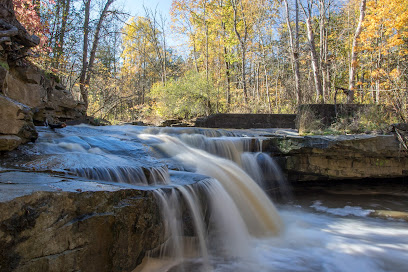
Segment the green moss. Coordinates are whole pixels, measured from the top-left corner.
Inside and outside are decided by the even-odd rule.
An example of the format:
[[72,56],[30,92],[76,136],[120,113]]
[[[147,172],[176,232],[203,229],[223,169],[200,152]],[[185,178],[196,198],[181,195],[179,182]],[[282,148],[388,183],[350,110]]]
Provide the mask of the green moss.
[[8,71],[10,69],[8,63],[4,61],[0,61],[0,66],[7,70]]
[[60,83],[60,78],[55,73],[48,71],[45,72],[45,77],[50,80],[54,80],[56,83]]

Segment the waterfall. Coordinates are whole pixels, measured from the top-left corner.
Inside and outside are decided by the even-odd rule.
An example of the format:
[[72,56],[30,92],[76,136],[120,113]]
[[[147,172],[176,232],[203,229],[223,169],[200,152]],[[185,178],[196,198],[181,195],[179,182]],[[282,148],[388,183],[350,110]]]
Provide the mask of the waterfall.
[[[151,232],[142,232],[148,240],[155,239],[154,245],[148,241],[146,245],[140,240],[116,252],[109,247],[109,254],[127,254],[135,268],[133,272],[210,272],[255,271],[264,272],[281,271],[406,271],[408,255],[408,223],[399,219],[406,218],[405,204],[408,200],[401,187],[387,187],[367,190],[367,186],[344,188],[325,194],[319,186],[304,194],[297,194],[296,198],[279,206],[280,215],[269,198],[291,200],[291,191],[276,161],[267,153],[274,141],[268,140],[263,131],[221,130],[190,128],[148,128],[129,126],[89,127],[91,126],[70,126],[52,133],[48,128],[38,128],[40,135],[38,140],[25,146],[5,157],[0,166],[7,171],[2,173],[1,188],[4,195],[9,185],[27,191],[33,183],[46,191],[66,191],[76,199],[87,198],[94,191],[107,191],[98,197],[110,196],[110,190],[118,191],[125,190],[150,191],[137,194],[123,192],[125,202],[117,193],[113,201],[122,208],[133,209],[133,204],[128,206],[127,197],[135,195],[138,203],[146,204],[145,198],[138,195],[154,196],[158,205],[146,214],[140,214],[128,226],[136,225],[135,232],[146,223],[155,229],[165,231],[158,237],[151,237]],[[65,259],[65,254],[46,255],[52,262]],[[152,220],[151,213],[160,212],[162,220]],[[137,246],[140,250],[135,255],[129,246]],[[373,213],[374,209],[379,212],[380,219]],[[386,210],[385,216],[377,207]],[[41,220],[46,219],[47,215],[41,214]],[[389,195],[383,188],[390,188]]]
[[258,238],[273,237],[281,232],[282,222],[274,205],[263,190],[263,181],[269,173],[261,167],[270,168],[272,172],[276,170],[266,158],[259,152],[261,145],[255,138],[245,137],[226,131],[198,129],[164,129],[150,128],[143,132],[129,127],[88,128],[82,127],[70,128],[73,132],[65,134],[50,135],[36,144],[38,159],[29,160],[24,166],[65,171],[86,179],[135,185],[139,189],[152,190],[161,208],[162,216],[166,231],[165,235],[166,239],[160,247],[150,251],[137,271],[166,271],[171,268],[175,271],[191,271],[191,265],[198,267],[200,271],[211,271],[214,257],[226,260],[251,258],[252,252],[251,244],[254,237]]

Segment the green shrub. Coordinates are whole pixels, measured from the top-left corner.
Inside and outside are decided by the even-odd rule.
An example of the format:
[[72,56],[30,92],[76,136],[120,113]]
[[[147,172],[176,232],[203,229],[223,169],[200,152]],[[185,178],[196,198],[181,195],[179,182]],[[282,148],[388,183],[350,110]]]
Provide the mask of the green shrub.
[[157,114],[163,118],[171,118],[188,119],[200,116],[205,116],[213,113],[217,103],[217,91],[211,81],[207,81],[206,75],[203,73],[197,73],[192,70],[177,80],[173,79],[168,80],[166,84],[159,83],[153,86],[148,96],[152,100],[153,108]]

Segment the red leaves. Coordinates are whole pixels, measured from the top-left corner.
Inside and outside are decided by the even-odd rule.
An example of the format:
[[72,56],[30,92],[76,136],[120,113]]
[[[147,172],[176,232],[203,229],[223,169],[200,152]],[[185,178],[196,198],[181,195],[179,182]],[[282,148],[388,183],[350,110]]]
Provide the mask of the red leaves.
[[34,34],[40,38],[40,44],[37,50],[41,52],[49,52],[50,48],[45,45],[48,39],[47,34],[49,34],[48,24],[42,22],[39,12],[41,5],[45,6],[51,4],[55,4],[54,0],[43,0],[37,3],[38,5],[34,4],[32,0],[13,0],[15,13],[17,19],[26,29],[30,34]]

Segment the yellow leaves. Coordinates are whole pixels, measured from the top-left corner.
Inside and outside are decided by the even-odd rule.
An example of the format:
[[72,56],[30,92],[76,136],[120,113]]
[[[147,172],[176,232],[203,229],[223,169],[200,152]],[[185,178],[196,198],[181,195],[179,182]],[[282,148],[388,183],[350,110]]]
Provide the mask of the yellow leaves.
[[408,0],[371,0],[367,2],[367,7],[365,21],[363,25],[364,29],[359,40],[363,43],[361,49],[376,49],[381,48],[382,52],[384,55],[389,53],[404,45],[404,37],[408,37]]
[[396,68],[392,70],[389,75],[391,78],[395,80],[400,78],[402,74],[400,70],[401,69]]

